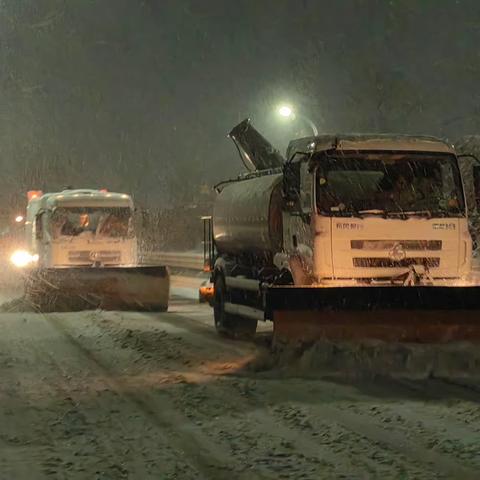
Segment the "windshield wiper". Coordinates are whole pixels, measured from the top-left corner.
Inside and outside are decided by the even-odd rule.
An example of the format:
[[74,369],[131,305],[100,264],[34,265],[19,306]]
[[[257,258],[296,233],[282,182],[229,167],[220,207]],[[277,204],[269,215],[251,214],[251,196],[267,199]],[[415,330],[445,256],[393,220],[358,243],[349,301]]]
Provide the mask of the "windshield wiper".
[[432,218],[432,212],[429,210],[414,210],[412,211],[406,211],[392,212],[388,212],[392,215],[407,216],[425,216],[429,218]]
[[432,219],[432,213],[430,210],[426,210],[398,211],[389,211],[382,209],[368,209],[364,210],[361,210],[356,213],[363,215],[380,215],[386,218],[389,216],[398,216],[402,217],[415,216],[425,216]]
[[345,207],[341,208],[339,206],[335,207],[331,207],[329,212],[327,214],[333,215],[339,217],[345,217],[362,218],[358,211],[356,209],[352,208],[346,209]]
[[366,214],[381,215],[385,215],[387,212],[385,210],[381,209],[368,209],[364,210],[360,210],[356,213],[362,214]]
[[382,218],[387,218],[390,213],[389,211],[382,209],[366,209],[364,210],[359,210],[357,213],[360,215],[376,215],[384,217]]

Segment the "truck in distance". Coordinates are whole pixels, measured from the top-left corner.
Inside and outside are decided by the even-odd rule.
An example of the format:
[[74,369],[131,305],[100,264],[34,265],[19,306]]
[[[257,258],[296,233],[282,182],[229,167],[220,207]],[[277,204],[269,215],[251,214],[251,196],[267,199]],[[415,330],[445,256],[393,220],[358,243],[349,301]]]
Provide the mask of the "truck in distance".
[[134,203],[128,194],[96,190],[78,189],[46,194],[36,191],[30,192],[25,225],[25,238],[26,250],[12,254],[12,261],[25,270],[27,295],[34,304],[44,309],[58,303],[58,297],[75,299],[77,303],[91,307],[166,310],[168,306],[169,286],[169,273],[165,266],[140,266],[137,260],[137,241],[133,223]]

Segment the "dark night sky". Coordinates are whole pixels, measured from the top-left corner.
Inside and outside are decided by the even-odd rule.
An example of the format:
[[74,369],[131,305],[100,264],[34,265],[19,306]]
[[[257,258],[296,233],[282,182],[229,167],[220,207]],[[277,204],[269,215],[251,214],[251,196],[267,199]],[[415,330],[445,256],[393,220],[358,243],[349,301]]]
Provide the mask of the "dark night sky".
[[226,135],[233,125],[247,116],[281,148],[302,125],[282,124],[273,113],[278,102],[288,101],[314,120],[322,131],[391,131],[454,136],[477,133],[480,125],[480,2],[473,0],[335,0],[62,0],[3,0],[0,4],[0,56],[2,64],[0,79],[0,154],[4,173],[1,192],[5,198],[32,187],[55,189],[67,184],[89,187],[103,186],[133,192],[139,200],[155,205],[189,200],[189,192],[197,191],[200,182],[212,182],[237,173],[242,167]]

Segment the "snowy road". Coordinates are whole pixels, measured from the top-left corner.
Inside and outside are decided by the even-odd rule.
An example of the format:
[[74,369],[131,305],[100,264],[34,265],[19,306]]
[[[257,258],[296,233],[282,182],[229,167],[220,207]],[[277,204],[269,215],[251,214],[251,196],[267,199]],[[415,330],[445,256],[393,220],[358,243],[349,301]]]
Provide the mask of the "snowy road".
[[255,342],[236,342],[218,338],[213,329],[210,308],[186,297],[195,297],[196,281],[176,278],[170,312],[159,314],[112,312],[93,312],[60,314],[0,313],[0,479],[47,479],[295,479],[398,479],[477,478],[480,467],[480,393],[473,389],[432,381],[333,382],[315,378],[295,378],[271,369],[255,372],[246,367],[253,358],[265,356],[264,345],[269,331],[262,331]]

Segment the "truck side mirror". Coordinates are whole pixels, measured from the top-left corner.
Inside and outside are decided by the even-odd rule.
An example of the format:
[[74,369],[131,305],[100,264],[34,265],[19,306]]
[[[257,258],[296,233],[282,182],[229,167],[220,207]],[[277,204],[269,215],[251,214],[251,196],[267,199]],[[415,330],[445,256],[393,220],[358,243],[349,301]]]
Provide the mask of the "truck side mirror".
[[43,225],[42,221],[43,217],[43,213],[39,213],[35,218],[35,238],[40,241],[43,237]]
[[460,169],[462,173],[463,183],[466,191],[467,205],[470,208],[476,207],[477,213],[480,212],[480,160],[475,155],[467,153],[467,154],[456,155],[459,160],[464,159],[468,159],[469,163],[460,162]]
[[474,190],[475,204],[478,212],[479,210],[480,212],[480,165],[474,165],[473,168],[473,178]]
[[301,186],[300,175],[300,162],[289,162],[284,165],[283,174],[283,194],[286,205],[289,210],[293,210],[298,208],[298,204],[300,193]]
[[313,175],[309,170],[309,166],[307,162],[302,162],[300,169],[300,205],[303,215],[310,215],[312,210],[312,204],[313,182]]
[[287,211],[288,209],[292,215],[301,216],[305,223],[309,223],[309,219],[312,209],[312,200],[313,176],[309,171],[308,162],[304,161],[299,161],[295,162],[289,162],[284,165],[283,186],[283,193]]

